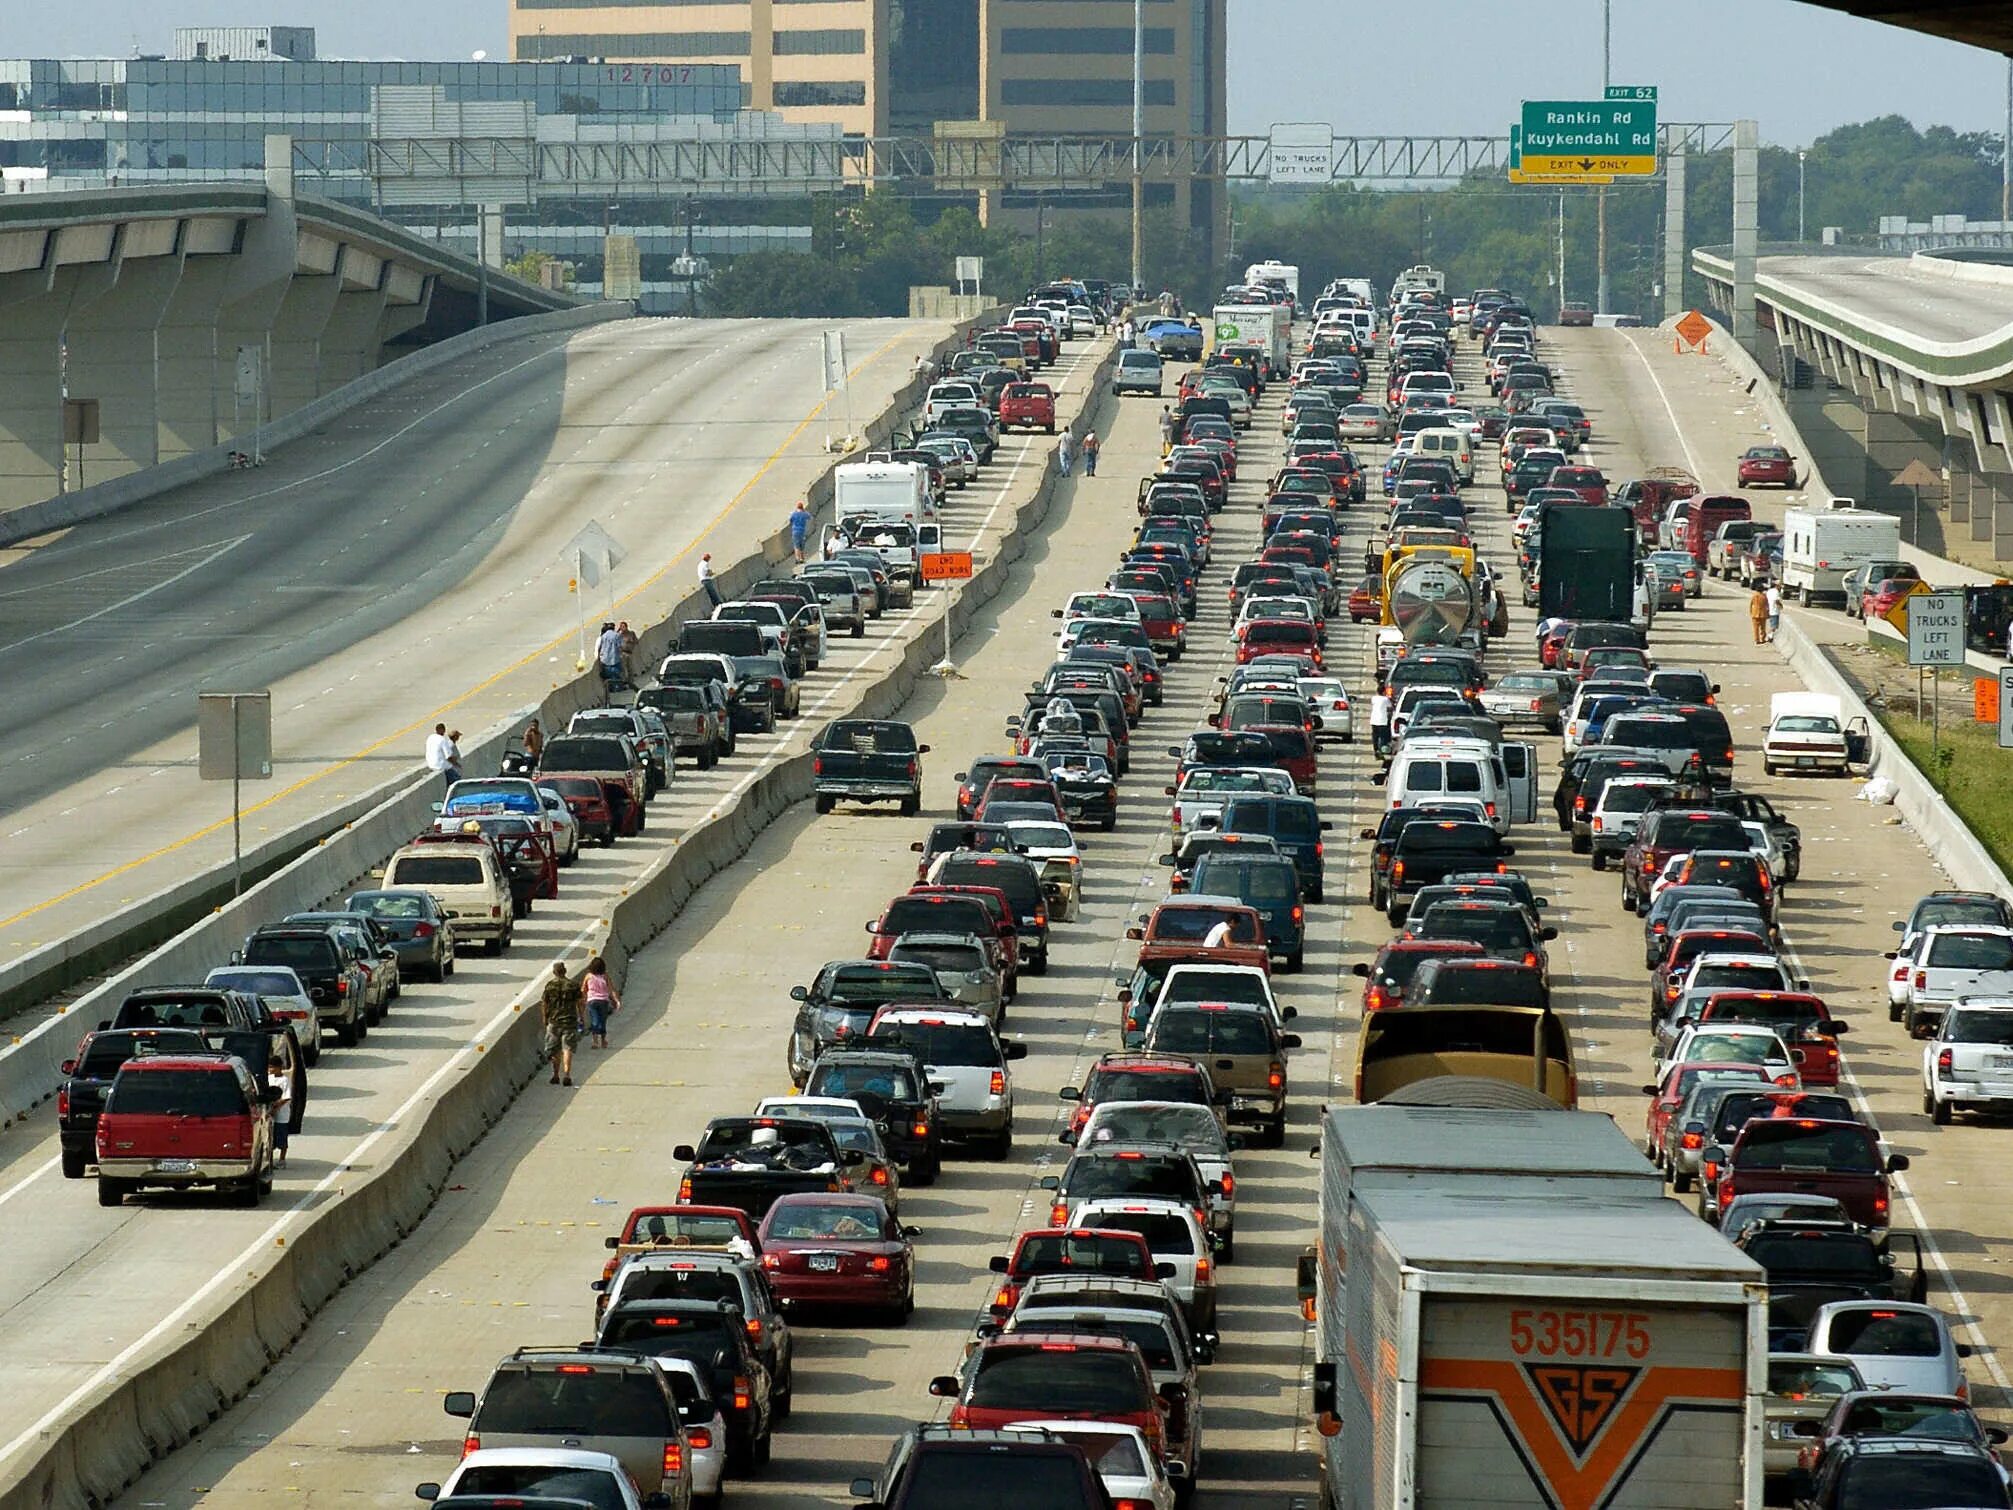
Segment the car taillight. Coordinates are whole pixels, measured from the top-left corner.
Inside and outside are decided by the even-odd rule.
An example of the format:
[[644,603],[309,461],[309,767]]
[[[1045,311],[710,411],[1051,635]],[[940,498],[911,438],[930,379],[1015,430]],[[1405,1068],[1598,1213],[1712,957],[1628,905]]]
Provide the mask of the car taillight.
[[776,1272],[782,1268],[782,1261],[780,1253],[768,1252],[761,1255],[761,1267]]
[[1952,1049],[1946,1048],[1938,1054],[1937,1065],[1939,1072],[1948,1073],[1953,1068],[1954,1056]]
[[1497,806],[1492,800],[1485,803],[1485,813],[1491,820],[1496,816]]
[[1195,1279],[1198,1284],[1208,1282],[1212,1273],[1211,1261],[1207,1256],[1196,1258],[1195,1269]]
[[919,775],[919,762],[912,758],[908,764],[907,773],[910,778],[915,780]]
[[867,1270],[874,1273],[888,1273],[892,1266],[892,1260],[886,1255],[877,1255],[870,1258],[867,1263]]
[[1574,797],[1574,811],[1577,813],[1584,812],[1586,805],[1586,798],[1583,795]]
[[1757,867],[1757,873],[1761,889],[1766,892],[1772,889],[1772,881],[1766,867]]
[[1885,1192],[1875,1195],[1873,1209],[1877,1216],[1885,1218],[1889,1210],[1889,1201]]
[[1538,957],[1536,953],[1532,951],[1527,951],[1523,962],[1526,967],[1535,967],[1538,963]]
[[1683,1148],[1689,1150],[1696,1150],[1702,1148],[1704,1139],[1702,1133],[1688,1131],[1682,1134],[1681,1143]]
[[492,905],[491,912],[492,920],[501,918],[501,907],[497,905]]
[[814,776],[822,775],[823,767],[822,756],[814,756]]
[[1220,1178],[1220,1188],[1224,1197],[1229,1198],[1234,1196],[1235,1183],[1234,1176],[1227,1170]]
[[1394,860],[1390,867],[1392,883],[1401,882],[1404,874],[1405,866],[1403,860]]
[[1387,1003],[1386,993],[1381,985],[1373,984],[1366,990],[1365,1007],[1367,1011],[1375,1011],[1383,1009]]
[[1718,1195],[1718,1203],[1723,1207],[1730,1205],[1735,1193],[1730,1181],[1720,1188]]
[[414,935],[415,939],[427,939],[432,937],[436,931],[433,925],[427,922],[422,922],[415,925]]
[[668,1479],[674,1479],[684,1471],[684,1445],[677,1441],[667,1441],[664,1446],[662,1464],[663,1474]]
[[1926,987],[1926,971],[1922,970],[1917,970],[1914,975],[1913,982],[1913,986],[1917,989],[1922,989]]
[[58,1112],[59,1118],[67,1118],[70,1113],[70,1094],[67,1086],[59,1089],[58,1096]]
[[677,1200],[679,1204],[690,1204],[692,1195],[692,1184],[689,1176],[681,1178],[679,1186]]
[[1122,1498],[1113,1501],[1113,1510],[1154,1510],[1152,1503],[1145,1500],[1126,1498]]
[[1295,905],[1291,910],[1291,915],[1294,922],[1298,923],[1302,921],[1304,917],[1304,911],[1303,907],[1299,905]]
[[1052,1226],[1060,1226],[1065,1225],[1068,1214],[1068,1209],[1066,1205],[1061,1203],[1054,1203],[1051,1208],[1049,1220]]
[[687,1444],[695,1452],[711,1450],[713,1443],[711,1428],[688,1428],[686,1432]]
[[1591,821],[1591,828],[1593,832],[1598,833],[1604,831],[1604,820],[1597,814]]
[[749,1379],[744,1376],[736,1376],[733,1381],[733,1407],[737,1410],[748,1411],[752,1402],[752,1387]]
[[473,1453],[481,1450],[481,1440],[479,1436],[471,1434],[465,1437],[462,1452],[464,1458]]
[[991,1071],[989,1086],[989,1093],[993,1095],[1001,1095],[1005,1093],[1006,1085],[1004,1072],[1000,1070]]

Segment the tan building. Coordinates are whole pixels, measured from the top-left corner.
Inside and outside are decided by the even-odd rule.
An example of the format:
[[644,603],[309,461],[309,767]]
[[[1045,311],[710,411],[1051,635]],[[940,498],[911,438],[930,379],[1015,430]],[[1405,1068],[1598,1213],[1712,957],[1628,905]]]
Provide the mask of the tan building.
[[[939,121],[1002,123],[1015,136],[1129,136],[1132,119],[1133,0],[670,0],[511,0],[511,54],[517,61],[582,57],[619,63],[739,63],[752,108],[779,110],[787,119],[834,123],[851,135],[929,136]],[[1149,135],[1220,136],[1225,132],[1226,0],[1145,0],[1145,130]],[[1149,206],[1172,206],[1179,223],[1211,237],[1221,235],[1225,206],[1220,184],[1149,184]],[[986,211],[1032,212],[1021,195],[989,196]]]

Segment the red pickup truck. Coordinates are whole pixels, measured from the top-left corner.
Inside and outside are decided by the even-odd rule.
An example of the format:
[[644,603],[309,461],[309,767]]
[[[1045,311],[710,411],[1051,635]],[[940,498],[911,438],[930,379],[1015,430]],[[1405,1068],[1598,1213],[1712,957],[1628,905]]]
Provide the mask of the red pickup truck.
[[1813,1118],[1769,1118],[1747,1122],[1730,1150],[1715,1146],[1704,1151],[1702,1170],[1707,1215],[1714,1220],[1738,1195],[1764,1193],[1805,1193],[1829,1196],[1839,1201],[1852,1220],[1868,1227],[1885,1229],[1890,1223],[1890,1175],[1907,1170],[1909,1159],[1901,1154],[1883,1158],[1876,1132],[1859,1122]]
[[1836,1037],[1849,1030],[1849,1025],[1830,1016],[1825,1000],[1811,992],[1725,991],[1711,995],[1699,1015],[1700,1022],[1751,1023],[1772,1026],[1792,1053],[1802,1085],[1807,1088],[1836,1087],[1840,1081],[1841,1061]]
[[1053,390],[1044,383],[1011,383],[1003,390],[998,409],[998,418],[1002,431],[1018,428],[1041,429],[1052,435],[1056,429],[1055,401]]

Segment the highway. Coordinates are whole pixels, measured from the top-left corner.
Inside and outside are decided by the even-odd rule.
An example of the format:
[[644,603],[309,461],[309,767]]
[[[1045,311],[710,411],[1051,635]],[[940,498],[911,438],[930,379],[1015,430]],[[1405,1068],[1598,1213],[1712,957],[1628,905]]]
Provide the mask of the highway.
[[[536,1083],[457,1171],[454,1186],[421,1228],[342,1294],[244,1402],[132,1488],[127,1504],[405,1504],[413,1483],[447,1471],[460,1434],[436,1404],[442,1390],[479,1387],[493,1362],[516,1345],[585,1337],[603,1238],[630,1205],[667,1198],[677,1169],[668,1152],[704,1122],[788,1086],[781,1059],[790,985],[808,980],[821,960],[859,953],[862,922],[914,876],[906,844],[920,827],[885,814],[818,817],[799,807],[773,827],[635,962],[611,1050],[569,1095]],[[1014,1006],[1008,1029],[1032,1048],[1016,1071],[1020,1138],[1011,1164],[950,1163],[939,1186],[904,1197],[904,1220],[921,1227],[919,1312],[905,1331],[856,1330],[813,1321],[799,1327],[798,1404],[767,1471],[728,1492],[737,1506],[843,1505],[846,1480],[873,1467],[898,1424],[937,1413],[923,1385],[952,1366],[988,1289],[986,1259],[1040,1212],[1036,1178],[1056,1165],[1057,1091],[1115,1039],[1112,969],[1130,959],[1123,924],[1163,892],[1165,746],[1198,722],[1210,680],[1227,661],[1220,581],[1212,582],[1165,708],[1148,714],[1117,834],[1086,839],[1086,916],[1058,933],[1054,966]],[[1775,650],[1749,644],[1743,597],[1715,585],[1688,612],[1659,619],[1655,648],[1661,663],[1710,667],[1742,749],[1740,783],[1769,795],[1803,826],[1806,863],[1782,913],[1796,961],[1854,1030],[1843,1043],[1853,1083],[1896,1150],[1915,1158],[1900,1216],[1932,1234],[1943,1283],[1933,1295],[1989,1343],[2008,1337],[2007,1224],[1985,1192],[1996,1189],[2004,1130],[1966,1123],[1934,1130],[1918,1110],[1919,1049],[1886,1022],[1881,985],[1889,921],[1941,880],[1923,847],[1837,779],[1761,779],[1753,756],[1770,693],[1793,685]],[[1309,1339],[1292,1300],[1292,1259],[1313,1231],[1314,1166],[1305,1156],[1319,1103],[1347,1095],[1358,1002],[1350,966],[1391,932],[1363,903],[1362,847],[1348,838],[1379,803],[1365,744],[1324,753],[1323,812],[1335,825],[1327,906],[1312,909],[1307,971],[1281,980],[1306,1045],[1292,1060],[1293,1105],[1286,1149],[1238,1154],[1239,1261],[1225,1270],[1222,1360],[1204,1376],[1202,1507],[1285,1506],[1313,1497],[1304,1378]],[[904,711],[930,745],[927,817],[940,815],[968,756],[1001,747],[1000,719],[1052,653],[1049,608],[1098,578],[1130,534],[1133,481],[1152,464],[1154,405],[1129,402],[1103,414],[1104,475],[1071,485],[1008,591],[958,645],[963,680],[923,688]],[[1576,1030],[1584,1101],[1639,1129],[1650,1054],[1638,923],[1617,908],[1615,877],[1591,872],[1547,821],[1518,830],[1519,863],[1549,900],[1555,986]],[[1594,460],[1616,480],[1693,455],[1709,485],[1726,481],[1746,426],[1727,399],[1670,402],[1655,360],[1619,332],[1545,332],[1552,358],[1595,421]],[[1268,398],[1218,534],[1218,575],[1255,549],[1259,481],[1278,452],[1276,390]],[[1488,475],[1469,503],[1486,549],[1506,557],[1507,517]],[[1329,654],[1366,704],[1367,630],[1336,627]],[[1531,661],[1530,612],[1516,609],[1493,671]],[[2002,1366],[1989,1350],[1970,1366],[1982,1402],[2005,1406]],[[37,1226],[96,1215],[72,1188],[67,1205],[34,1211]],[[1352,516],[1351,541],[1367,536],[1375,503]],[[1547,773],[1557,745],[1539,740]]]
[[1760,275],[1772,285],[1819,302],[1846,320],[1882,334],[1898,334],[1904,340],[1944,346],[1959,345],[2002,336],[2013,322],[2013,283],[1922,273],[1905,257],[1769,256],[1760,262]]
[[[369,402],[247,472],[209,480],[71,531],[0,570],[0,672],[13,713],[0,737],[0,962],[231,854],[230,791],[194,775],[196,691],[273,689],[275,778],[245,791],[247,846],[416,766],[425,731],[444,718],[472,735],[531,702],[572,671],[581,614],[654,622],[688,589],[698,549],[733,561],[781,526],[793,496],[825,462],[823,404],[816,322],[639,320],[500,343]],[[948,325],[891,320],[845,322],[857,414],[877,412]],[[570,595],[568,541],[592,519],[622,543],[628,560],[583,601]]]

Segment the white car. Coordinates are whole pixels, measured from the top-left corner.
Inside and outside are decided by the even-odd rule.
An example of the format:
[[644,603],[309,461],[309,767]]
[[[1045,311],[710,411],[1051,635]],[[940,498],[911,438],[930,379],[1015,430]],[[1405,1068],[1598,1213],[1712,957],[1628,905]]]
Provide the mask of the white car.
[[540,791],[549,824],[553,834],[556,855],[560,865],[570,865],[579,857],[581,841],[579,824],[570,807],[559,794],[540,786]]
[[1722,1061],[1754,1064],[1779,1086],[1792,1089],[1800,1085],[1800,1076],[1792,1054],[1774,1028],[1757,1024],[1716,1023],[1708,1021],[1687,1026],[1672,1046],[1667,1057],[1656,1066],[1659,1080],[1674,1066],[1687,1063]]
[[1295,788],[1291,774],[1276,767],[1197,766],[1187,770],[1179,787],[1174,792],[1171,827],[1177,847],[1183,835],[1198,829],[1215,827],[1220,821],[1223,809],[1232,796],[1247,794],[1293,795]]
[[1102,327],[1095,310],[1083,305],[1069,305],[1067,309],[1067,319],[1071,336],[1093,336],[1099,333]]
[[[1214,1248],[1195,1211],[1180,1200],[1113,1195],[1080,1201],[1067,1210],[1064,1221],[1051,1224],[1133,1231],[1145,1237],[1155,1264],[1168,1264],[1174,1272],[1164,1282],[1182,1304],[1193,1331],[1216,1332],[1217,1291]],[[1052,1175],[1044,1183],[1055,1183]]]
[[[480,1448],[463,1457],[444,1482],[419,1484],[415,1497],[426,1502],[460,1495],[579,1500],[606,1510],[645,1510],[644,1499],[623,1463],[610,1453],[558,1447]],[[666,1497],[673,1510],[689,1510],[691,1486],[688,1475],[682,1475],[678,1494]]]
[[1379,442],[1391,439],[1395,431],[1395,421],[1384,405],[1368,401],[1344,405],[1339,414],[1337,424],[1338,436],[1343,440]]
[[1244,625],[1255,620],[1293,620],[1310,623],[1317,622],[1319,617],[1312,602],[1303,596],[1249,596],[1241,603],[1238,617],[1232,627],[1231,636],[1233,641]]
[[1347,743],[1353,742],[1353,710],[1345,687],[1337,677],[1307,677],[1299,679],[1298,686],[1321,721],[1316,738]]
[[202,983],[210,987],[239,991],[261,997],[273,1017],[296,1024],[296,1036],[300,1041],[304,1062],[311,1067],[318,1063],[320,1050],[315,1010],[309,990],[291,967],[268,965],[235,965],[212,969]]
[[1922,931],[1913,955],[1900,1016],[1911,1037],[1934,1033],[1946,1010],[1967,996],[1999,998],[2013,995],[2013,929],[1971,924],[1934,925]]
[[1156,1450],[1150,1447],[1138,1427],[1087,1419],[1058,1419],[1015,1422],[1003,1429],[1009,1432],[1022,1431],[1032,1434],[1039,1431],[1075,1445],[1085,1453],[1113,1503],[1134,1510],[1172,1510],[1177,1503],[1176,1488]]
[[1058,660],[1067,658],[1085,632],[1090,629],[1130,628],[1137,632],[1140,625],[1136,603],[1129,603],[1134,611],[1132,616],[1113,616],[1066,619],[1063,627],[1058,633]]
[[924,401],[923,420],[925,428],[931,427],[946,413],[953,409],[986,408],[978,389],[971,384],[960,380],[945,380],[932,385]]
[[691,1468],[693,1500],[719,1505],[727,1459],[727,1424],[720,1404],[713,1396],[709,1377],[691,1360],[655,1355],[652,1360],[671,1386],[677,1409],[686,1432],[686,1456]]
[[1922,1053],[1923,1109],[1936,1125],[1948,1125],[1957,1109],[2002,1112],[2013,1106],[2013,1000],[2001,999],[1986,1001],[1965,1001],[1949,1009]]
[[1081,915],[1082,857],[1073,831],[1065,824],[1029,819],[1016,819],[1006,825],[1021,853],[1040,868],[1042,885],[1057,887],[1051,906],[1051,921],[1076,922]]

